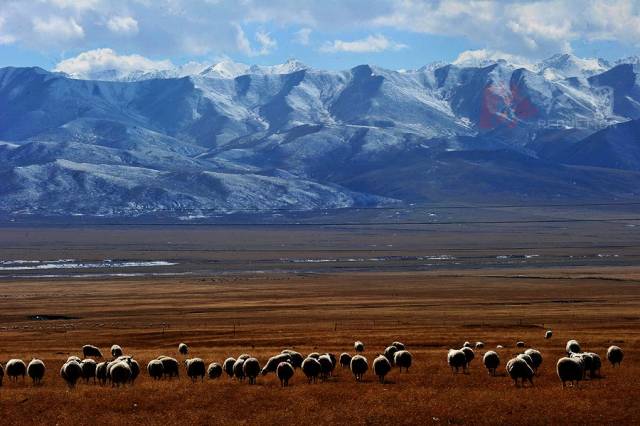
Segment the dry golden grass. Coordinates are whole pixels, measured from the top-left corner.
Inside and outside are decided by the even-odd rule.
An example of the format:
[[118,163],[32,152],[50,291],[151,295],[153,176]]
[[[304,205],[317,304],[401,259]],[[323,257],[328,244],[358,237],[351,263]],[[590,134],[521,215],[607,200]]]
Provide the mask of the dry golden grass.
[[[640,360],[636,349],[640,340],[640,270],[636,268],[596,269],[445,272],[437,273],[237,276],[220,278],[88,281],[0,282],[0,359],[41,357],[49,367],[42,386],[5,381],[0,391],[0,423],[7,424],[312,424],[637,424],[640,420]],[[390,373],[388,385],[381,385],[369,371],[364,383],[356,383],[348,371],[338,368],[336,376],[324,383],[308,385],[298,370],[290,388],[281,388],[274,376],[260,377],[255,387],[225,378],[195,384],[186,379],[154,382],[144,372],[136,385],[122,389],[82,384],[68,392],[57,372],[68,355],[78,354],[83,343],[93,343],[105,350],[115,342],[143,363],[162,354],[178,357],[177,344],[183,340],[190,345],[192,355],[220,363],[226,356],[249,352],[262,361],[287,346],[304,353],[314,351],[351,352],[354,339],[364,340],[369,361],[393,340],[403,340],[414,355],[414,365],[408,374]],[[533,388],[515,388],[507,376],[488,377],[477,354],[469,375],[453,375],[446,365],[446,350],[468,340],[486,342],[486,350],[503,343],[502,364],[515,352],[514,343],[521,339],[542,351],[545,360]],[[562,389],[553,369],[568,338],[577,338],[586,348],[604,355],[607,346],[615,342],[626,350],[622,369],[613,369],[605,362],[602,379],[584,381],[578,389]],[[55,321],[32,321],[31,315],[64,315],[74,319]],[[554,328],[554,339],[543,340],[546,327]]]

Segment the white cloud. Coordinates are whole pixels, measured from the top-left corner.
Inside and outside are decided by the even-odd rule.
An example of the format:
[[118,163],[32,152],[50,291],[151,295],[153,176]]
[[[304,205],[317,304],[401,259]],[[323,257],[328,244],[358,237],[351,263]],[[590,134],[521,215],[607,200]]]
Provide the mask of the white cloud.
[[276,48],[277,42],[273,39],[269,33],[262,31],[258,31],[255,35],[257,41],[260,46],[260,50],[257,52],[261,55],[265,55],[269,54],[272,50]]
[[236,38],[236,49],[247,56],[252,56],[267,55],[274,49],[277,47],[277,42],[272,38],[270,34],[262,30],[255,33],[255,39],[260,47],[256,51],[252,46],[243,29],[239,24],[235,24]]
[[130,16],[114,16],[107,21],[107,27],[113,32],[119,34],[133,34],[138,33],[139,29],[137,20]]
[[171,61],[167,60],[155,61],[139,55],[118,55],[114,50],[107,48],[102,48],[84,52],[72,58],[66,59],[57,64],[54,70],[79,77],[85,77],[97,72],[109,70],[115,70],[121,72],[144,71],[164,70],[173,68],[174,66]]
[[35,17],[32,22],[34,30],[39,37],[44,40],[66,40],[83,38],[85,33],[83,27],[78,24],[74,18],[64,18],[57,16],[52,16],[44,20],[43,18]]
[[320,49],[320,51],[328,53],[342,52],[363,53],[380,52],[390,50],[398,50],[406,48],[407,46],[403,44],[394,42],[386,38],[385,36],[379,34],[377,35],[371,35],[366,38],[352,41],[334,40],[335,41],[325,43]]
[[293,40],[297,43],[304,46],[309,45],[310,40],[310,36],[312,32],[312,29],[308,28],[302,28],[294,34],[294,36]]
[[483,49],[479,49],[477,50],[468,50],[460,53],[457,58],[453,62],[454,65],[465,66],[477,66],[502,59],[515,66],[522,67],[530,69],[534,69],[534,64],[525,58],[517,55],[508,54],[508,53]]
[[249,56],[253,55],[253,50],[252,50],[250,41],[247,38],[244,31],[240,25],[236,24],[235,26],[236,32],[236,46],[239,51]]

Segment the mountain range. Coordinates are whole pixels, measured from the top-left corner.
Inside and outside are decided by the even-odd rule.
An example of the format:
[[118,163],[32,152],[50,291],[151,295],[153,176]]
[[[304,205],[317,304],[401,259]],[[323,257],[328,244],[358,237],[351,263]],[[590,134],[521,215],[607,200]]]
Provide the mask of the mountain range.
[[635,199],[640,191],[640,59],[631,57],[613,63],[561,54],[532,65],[515,64],[504,60],[431,64],[416,70],[390,70],[364,64],[345,71],[316,70],[294,60],[275,66],[251,66],[225,61],[210,66],[191,64],[169,70],[127,72],[104,70],[86,75],[72,75],[35,68],[0,68],[0,212],[12,214],[124,216],[147,214],[206,215],[243,211],[260,212],[282,209],[300,210],[438,202]]

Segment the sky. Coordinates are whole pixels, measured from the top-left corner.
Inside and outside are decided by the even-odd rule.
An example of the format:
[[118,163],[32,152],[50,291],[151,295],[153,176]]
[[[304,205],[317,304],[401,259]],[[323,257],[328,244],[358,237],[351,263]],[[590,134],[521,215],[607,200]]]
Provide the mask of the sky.
[[271,65],[295,58],[314,68],[325,69],[347,69],[359,64],[368,63],[391,69],[415,69],[435,61],[453,62],[462,58],[503,58],[531,63],[558,53],[571,53],[583,57],[600,57],[609,60],[640,54],[640,0],[448,1],[421,0],[0,0],[0,66],[34,66],[73,73],[99,71],[104,69],[143,70],[165,69],[191,62],[206,64],[229,60],[250,64]]

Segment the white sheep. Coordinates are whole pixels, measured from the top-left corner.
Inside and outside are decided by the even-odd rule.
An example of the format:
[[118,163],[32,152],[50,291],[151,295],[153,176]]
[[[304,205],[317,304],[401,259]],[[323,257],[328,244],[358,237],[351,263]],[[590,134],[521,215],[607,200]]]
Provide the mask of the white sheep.
[[307,355],[308,358],[313,358],[317,360],[320,356],[320,353],[316,352],[312,352]]
[[321,364],[316,358],[308,357],[303,361],[301,368],[303,372],[307,378],[309,383],[316,383],[317,378],[321,371]]
[[265,365],[262,369],[261,374],[266,375],[269,373],[275,373],[278,365],[282,362],[291,362],[291,353],[280,353],[280,354],[270,357]]
[[233,374],[240,382],[244,381],[245,375],[244,377],[244,372],[243,365],[244,367],[245,358],[240,359],[239,357],[234,364],[233,367]]
[[391,345],[391,346],[395,346],[398,350],[404,350],[406,349],[405,344],[402,343],[398,341],[394,341]]
[[207,374],[209,379],[216,379],[220,377],[222,375],[223,371],[222,366],[216,362],[212,362],[208,367],[207,370]]
[[465,353],[461,350],[449,349],[447,357],[447,361],[453,372],[458,373],[460,368],[462,368],[463,372],[467,372],[467,357]]
[[524,354],[519,354],[518,353],[517,358],[522,360],[524,361],[531,367],[535,374],[534,364],[532,359],[529,355],[522,353]]
[[341,367],[346,368],[350,367],[350,363],[352,358],[352,356],[348,353],[345,352],[341,354],[339,360]]
[[7,376],[8,376],[10,381],[17,381],[18,377],[22,375],[23,381],[26,374],[26,365],[23,360],[17,359],[11,359],[6,363],[5,367]]
[[233,378],[234,372],[233,367],[236,361],[236,359],[232,357],[228,357],[223,363],[223,369],[229,378]]
[[475,356],[474,350],[469,347],[464,347],[460,349],[463,353],[464,352],[467,362],[466,363],[468,368]]
[[356,341],[355,343],[354,341],[354,349],[356,353],[360,353],[364,352],[364,347],[365,349],[364,343],[360,341]]
[[394,345],[393,345],[386,347],[383,353],[383,355],[387,358],[389,362],[393,364],[394,360],[394,354],[400,350]]
[[571,358],[580,360],[582,362],[583,370],[583,379],[586,379],[587,373],[591,371],[594,362],[593,358],[590,353],[583,352],[581,353],[571,353],[569,357]]
[[276,374],[281,383],[281,387],[288,387],[289,381],[293,376],[295,371],[293,366],[288,362],[282,362],[278,364],[276,370]]
[[472,346],[470,342],[469,341],[465,341],[462,346],[464,348],[471,348]]
[[501,350],[499,349],[504,349],[504,346],[499,344],[499,345],[496,346],[496,349]]
[[484,348],[484,342],[479,341],[475,343],[475,350]]
[[521,358],[516,357],[508,361],[506,365],[506,371],[514,381],[515,385],[518,386],[518,380],[522,380],[522,386],[526,385],[525,384],[525,380],[529,381],[532,386],[533,384],[533,380],[534,372],[530,365],[526,361]]
[[92,357],[101,358],[103,357],[101,350],[97,347],[93,345],[84,345],[82,348],[83,353],[83,357],[86,358]]
[[87,384],[92,378],[95,384],[95,379],[97,364],[93,359],[88,358],[81,361],[80,364],[82,372],[82,376]]
[[302,363],[304,360],[304,358],[302,354],[296,351],[288,349],[286,349],[281,352],[284,354],[288,354],[290,357],[290,363],[294,368],[295,369],[300,368]]
[[572,386],[575,383],[577,387],[579,382],[583,378],[584,374],[584,365],[581,359],[577,358],[564,357],[559,359],[556,366],[556,371],[559,378],[562,382],[562,387],[564,388],[567,381],[571,382]]
[[320,377],[322,381],[325,381],[331,374],[334,366],[332,360],[328,354],[323,354],[317,359],[320,364],[321,368],[320,373]]
[[566,344],[566,351],[567,355],[569,355],[573,353],[580,353],[581,349],[580,345],[577,340],[571,339],[573,340],[569,340]]
[[81,358],[80,358],[76,356],[69,356],[66,362],[76,361],[79,365],[82,362]]
[[552,330],[547,330],[545,334],[545,339],[550,339],[553,335],[553,334]]
[[186,374],[193,382],[197,381],[198,377],[203,381],[205,376],[206,372],[205,362],[200,358],[191,358],[184,361],[186,368]]
[[114,359],[118,357],[123,355],[123,351],[121,347],[118,345],[114,344],[113,346],[112,344],[111,350],[112,358]]
[[613,345],[608,348],[607,353],[607,358],[610,363],[611,363],[612,367],[616,367],[616,363],[619,367],[624,357],[624,353],[622,349],[617,346]]
[[399,369],[401,374],[403,367],[405,370],[407,373],[412,364],[412,360],[413,356],[409,351],[405,350],[399,350],[394,355],[394,359],[392,365],[395,364]]
[[107,362],[101,362],[96,365],[96,378],[101,385],[102,385],[106,384],[107,380]]
[[164,374],[164,369],[163,365],[161,361],[157,359],[156,359],[149,361],[147,365],[147,371],[150,377],[154,379],[154,380],[158,380],[162,378]]
[[520,348],[524,348],[526,345],[524,341],[517,341],[516,343],[516,347]]
[[181,355],[185,356],[187,355],[189,350],[187,345],[184,343],[180,343],[178,346],[178,350]]
[[177,379],[179,376],[179,362],[174,358],[166,356],[161,356],[157,358],[162,363],[163,367],[164,376],[167,377],[172,378],[175,376]]
[[60,374],[62,378],[67,384],[69,388],[74,388],[78,380],[82,377],[82,370],[80,364],[73,360],[67,362],[61,367]]
[[140,373],[140,365],[135,359],[131,358],[129,360],[129,365],[131,369],[131,373],[130,382],[132,384],[134,384],[136,380]]
[[388,359],[384,355],[380,355],[375,358],[372,365],[374,374],[379,378],[380,383],[384,384],[385,380],[385,376],[391,371],[392,366]]
[[591,364],[589,372],[590,378],[599,377],[600,375],[600,370],[602,365],[602,361],[600,356],[596,353],[588,352],[588,355],[590,355],[592,359],[592,364]]
[[368,369],[368,361],[364,356],[360,355],[355,355],[352,359],[350,364],[350,368],[356,380],[357,381],[361,381],[364,375]]
[[531,348],[529,348],[523,353],[530,357],[532,361],[532,366],[534,370],[534,372],[537,372],[538,368],[542,365],[543,359],[541,352],[535,349]]
[[42,380],[45,374],[46,367],[43,361],[38,359],[33,358],[27,366],[27,374],[32,380],[34,385],[41,383]]
[[132,373],[131,368],[129,363],[125,361],[116,361],[109,364],[107,368],[108,375],[111,379],[112,387],[118,387],[123,386],[130,381]]
[[494,376],[496,375],[496,371],[500,364],[500,358],[497,352],[493,351],[487,351],[483,357],[483,363],[490,375]]
[[243,373],[246,378],[248,378],[249,384],[256,384],[256,377],[260,374],[261,368],[258,359],[252,357],[245,360],[243,364]]

